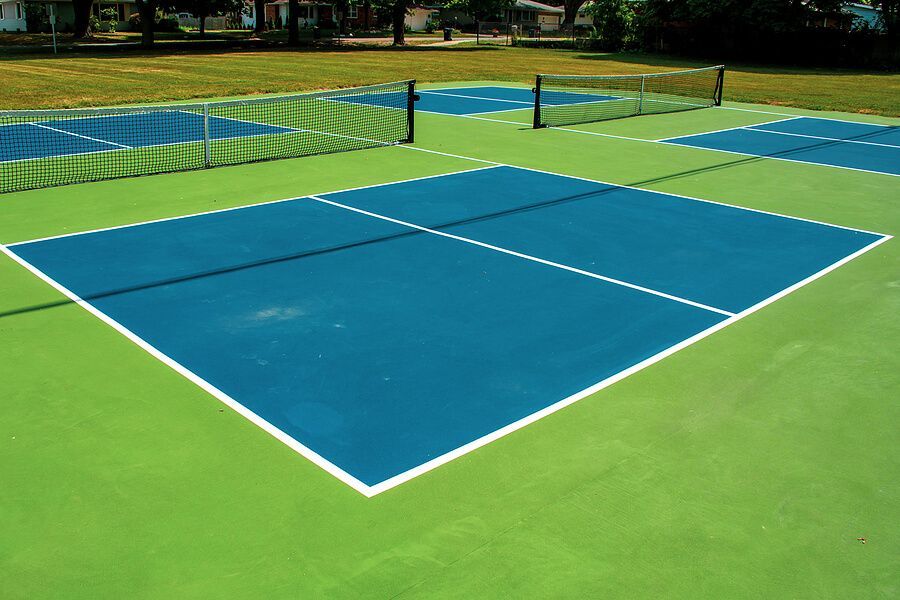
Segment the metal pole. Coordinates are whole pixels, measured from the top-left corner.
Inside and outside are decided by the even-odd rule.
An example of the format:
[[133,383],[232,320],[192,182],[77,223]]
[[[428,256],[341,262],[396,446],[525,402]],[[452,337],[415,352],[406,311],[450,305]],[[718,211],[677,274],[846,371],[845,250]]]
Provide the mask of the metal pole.
[[407,143],[414,143],[414,127],[415,103],[419,98],[415,91],[416,80],[413,80],[408,83],[407,119],[408,123],[408,132]]
[[203,134],[204,143],[205,167],[211,167],[211,147],[209,123],[209,105],[205,103],[203,105],[203,118],[204,136]]
[[714,97],[714,102],[715,106],[721,106],[724,83],[724,75],[725,71],[724,67],[721,67],[718,74],[716,87],[716,91]]
[[533,128],[537,129],[543,127],[541,120],[541,103],[540,99],[541,95],[541,76],[537,74],[535,87],[533,91],[535,98]]
[[54,54],[58,53],[57,43],[56,28],[55,29],[56,21],[56,17],[53,4],[48,4],[49,12],[49,21],[51,26],[52,34],[52,40],[53,44]]
[[645,77],[643,74],[641,77],[641,84],[639,100],[638,115],[642,114],[642,110],[643,100],[645,88]]

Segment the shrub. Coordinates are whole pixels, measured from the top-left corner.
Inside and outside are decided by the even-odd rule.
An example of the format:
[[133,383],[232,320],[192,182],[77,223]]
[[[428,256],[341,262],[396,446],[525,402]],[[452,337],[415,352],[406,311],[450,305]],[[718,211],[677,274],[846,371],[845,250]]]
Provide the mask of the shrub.
[[114,8],[108,8],[100,11],[100,18],[95,27],[92,23],[92,29],[101,32],[114,32],[117,30],[118,22],[118,11]]
[[432,33],[436,30],[436,26],[435,23],[430,20],[426,22],[425,29],[426,33]]
[[168,15],[156,21],[155,31],[162,32],[175,32],[182,31],[176,17],[172,15]]
[[142,22],[140,14],[141,13],[135,12],[128,17],[127,23],[127,27],[129,31],[136,32],[140,32],[142,28]]

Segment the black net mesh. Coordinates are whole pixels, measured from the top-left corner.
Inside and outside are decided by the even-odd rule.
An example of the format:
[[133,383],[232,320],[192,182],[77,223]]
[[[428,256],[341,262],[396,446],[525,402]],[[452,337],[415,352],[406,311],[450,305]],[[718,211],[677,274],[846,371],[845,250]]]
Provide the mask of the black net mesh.
[[385,146],[412,141],[414,80],[358,88],[278,97],[194,104],[122,108],[43,111],[0,111],[0,193],[106,179],[162,173]]
[[723,65],[707,68],[658,74],[617,76],[585,76],[537,75],[534,127],[571,125],[639,115],[665,113],[709,107],[720,104],[724,70]]

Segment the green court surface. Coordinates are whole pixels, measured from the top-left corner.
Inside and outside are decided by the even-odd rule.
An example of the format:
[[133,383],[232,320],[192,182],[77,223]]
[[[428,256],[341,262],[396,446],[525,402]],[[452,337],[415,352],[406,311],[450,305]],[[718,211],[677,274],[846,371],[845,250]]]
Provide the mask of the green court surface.
[[[0,262],[0,598],[892,598],[900,594],[900,403],[900,247],[894,238],[746,318],[559,412],[386,492],[368,499],[276,440],[3,255]],[[679,194],[897,236],[900,232],[900,179],[892,176],[660,144],[649,141],[784,119],[758,110],[900,126],[897,119],[725,103],[723,108],[618,120],[559,129],[531,129],[529,110],[470,117],[418,114],[416,144],[0,195],[0,244],[476,168],[487,161]]]

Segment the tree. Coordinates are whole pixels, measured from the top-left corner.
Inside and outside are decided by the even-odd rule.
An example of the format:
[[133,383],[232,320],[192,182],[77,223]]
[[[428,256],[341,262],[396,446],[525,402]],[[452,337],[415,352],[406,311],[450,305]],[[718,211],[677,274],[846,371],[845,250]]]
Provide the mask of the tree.
[[616,51],[623,49],[634,36],[633,25],[635,14],[630,0],[594,0],[585,7],[585,11],[592,16],[596,27],[599,40],[605,50]]
[[449,0],[446,4],[447,8],[458,9],[474,19],[476,26],[476,32],[477,34],[480,22],[491,17],[501,16],[506,9],[510,9],[515,6],[515,0]]
[[73,37],[76,39],[86,38],[91,36],[90,21],[91,12],[93,4],[93,0],[72,0],[72,4],[74,16],[73,30]]
[[564,18],[562,24],[565,25],[570,25],[574,26],[578,11],[584,2],[584,0],[564,0],[563,6],[564,10]]
[[254,13],[255,13],[253,34],[257,35],[265,31],[266,27],[265,10],[266,0],[254,0]]
[[141,25],[141,46],[145,48],[149,48],[153,46],[154,40],[154,34],[156,15],[159,0],[136,0],[136,3],[140,17]]
[[371,5],[374,6],[379,13],[390,20],[393,34],[393,45],[397,46],[401,46],[405,45],[405,18],[411,8],[417,3],[416,0],[371,0]]
[[288,7],[288,44],[291,46],[295,46],[299,45],[299,4],[298,0],[289,0]]
[[900,0],[870,0],[871,5],[881,10],[880,21],[890,41],[895,41],[900,33]]
[[199,21],[199,34],[201,38],[205,37],[205,22],[207,17],[214,16],[219,16],[227,14],[239,13],[244,9],[244,4],[242,0],[178,0],[174,3],[177,9],[192,13]]

